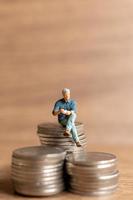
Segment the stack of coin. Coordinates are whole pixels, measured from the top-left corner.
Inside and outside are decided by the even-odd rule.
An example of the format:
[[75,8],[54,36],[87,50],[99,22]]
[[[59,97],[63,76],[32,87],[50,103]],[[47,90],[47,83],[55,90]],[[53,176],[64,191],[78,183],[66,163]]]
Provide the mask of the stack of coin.
[[64,150],[72,152],[75,151],[82,151],[83,148],[86,148],[87,142],[86,137],[84,131],[84,125],[82,123],[78,122],[75,123],[75,124],[79,138],[80,142],[82,146],[82,148],[77,148],[75,143],[72,137],[66,137],[63,135],[65,131],[65,127],[61,126],[60,124],[54,123],[43,123],[38,125],[38,127],[37,132],[40,139],[41,144],[47,146],[53,146],[62,147]]
[[115,155],[107,153],[99,152],[85,152],[87,153],[82,153],[68,154],[66,158],[66,168],[68,176],[68,183],[69,181],[68,190],[72,192],[83,195],[102,195],[111,193],[115,191],[118,185],[118,182],[119,172],[117,169],[117,159]]
[[17,149],[13,151],[12,158],[12,178],[14,189],[16,192],[24,195],[35,196],[47,196],[54,195],[64,190],[64,179],[63,174],[64,162],[66,154],[66,153],[63,149],[54,147],[53,148],[49,147],[37,146],[30,146],[32,147],[28,147]]

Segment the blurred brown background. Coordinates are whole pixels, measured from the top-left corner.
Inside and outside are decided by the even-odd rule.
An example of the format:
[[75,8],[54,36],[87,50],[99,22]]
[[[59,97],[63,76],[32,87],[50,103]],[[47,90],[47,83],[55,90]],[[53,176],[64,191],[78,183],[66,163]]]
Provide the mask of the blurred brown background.
[[133,4],[132,1],[71,1],[28,1],[24,0],[22,1],[0,1],[0,78],[0,107],[1,129],[1,136],[12,138],[16,131],[19,139],[27,132],[27,140],[30,131],[35,132],[36,124],[42,121],[51,121],[55,120],[51,113],[54,102],[61,97],[61,88],[66,87],[71,88],[72,97],[78,102],[78,119],[84,122],[86,126],[86,131],[89,137],[89,142],[97,142],[129,143],[133,143],[133,133],[133,102],[132,88],[133,86],[133,69],[132,65],[133,61],[133,47],[132,8]]
[[[61,91],[63,87],[71,88],[71,92],[72,98],[76,100],[78,104],[78,121],[82,121],[85,125],[85,131],[88,138],[88,150],[106,150],[107,147],[112,146],[110,151],[115,151],[121,155],[118,146],[123,149],[124,160],[129,152],[129,145],[132,146],[133,142],[133,92],[132,94],[133,83],[133,1],[129,0],[95,0],[83,1],[69,0],[65,1],[61,0],[48,1],[40,0],[5,0],[0,0],[0,119],[1,123],[0,130],[0,137],[2,157],[5,164],[10,162],[11,151],[15,148],[22,146],[40,144],[36,132],[37,123],[48,121],[54,121],[58,120],[51,114],[55,101],[61,97]],[[106,145],[105,149],[102,147]]]

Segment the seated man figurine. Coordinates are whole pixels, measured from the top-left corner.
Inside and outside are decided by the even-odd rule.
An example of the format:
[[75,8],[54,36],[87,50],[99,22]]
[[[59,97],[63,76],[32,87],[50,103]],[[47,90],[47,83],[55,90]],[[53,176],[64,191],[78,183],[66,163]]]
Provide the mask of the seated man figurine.
[[76,102],[74,100],[70,99],[70,89],[64,88],[62,91],[63,98],[58,100],[55,104],[52,113],[54,116],[58,115],[58,122],[64,127],[66,127],[66,129],[64,133],[64,136],[68,137],[72,137],[75,142],[77,146],[77,147],[81,147],[78,136],[77,131],[75,124],[76,114]]

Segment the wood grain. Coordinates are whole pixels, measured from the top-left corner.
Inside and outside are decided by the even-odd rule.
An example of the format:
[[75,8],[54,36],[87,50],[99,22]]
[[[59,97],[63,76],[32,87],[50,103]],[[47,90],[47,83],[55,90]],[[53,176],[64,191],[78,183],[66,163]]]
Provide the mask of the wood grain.
[[[77,120],[82,121],[85,125],[85,131],[88,138],[88,150],[102,150],[117,153],[120,158],[120,168],[121,172],[120,187],[115,195],[107,198],[113,200],[133,199],[132,186],[133,182],[132,167],[133,162],[131,153],[133,150],[133,95],[132,91],[133,85],[133,12],[133,1],[129,0],[83,0],[69,0],[65,1],[61,0],[48,1],[40,0],[5,0],[0,0],[0,123],[0,142],[1,162],[0,166],[1,176],[1,186],[0,199],[20,199],[24,197],[14,196],[11,186],[9,172],[11,153],[14,148],[35,144],[40,144],[36,135],[36,127],[38,123],[48,121],[57,121],[51,114],[54,102],[61,97],[61,88],[66,87],[71,88],[71,92],[72,98],[76,100],[78,104],[78,116]],[[84,197],[74,196],[70,194],[65,193],[55,198],[66,199],[68,198],[89,199]]]

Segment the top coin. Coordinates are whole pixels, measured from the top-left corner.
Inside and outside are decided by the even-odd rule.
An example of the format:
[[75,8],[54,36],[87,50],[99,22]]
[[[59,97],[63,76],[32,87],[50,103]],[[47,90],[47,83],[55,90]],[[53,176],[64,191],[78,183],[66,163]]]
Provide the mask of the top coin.
[[21,159],[21,158],[24,159],[30,159],[35,160],[49,158],[58,158],[60,157],[65,158],[66,153],[62,148],[54,147],[36,146],[32,146],[28,147],[21,148],[14,150],[12,156]]
[[68,162],[72,162],[73,164],[78,165],[89,166],[99,164],[104,164],[113,163],[117,161],[117,157],[113,154],[101,152],[82,152],[80,153],[76,153],[70,154],[67,156],[67,160]]
[[[38,130],[39,128],[43,128],[46,129],[44,128],[49,129],[56,129],[63,128],[62,125],[61,125],[57,123],[42,123],[38,125]],[[82,127],[83,125],[83,123],[79,122],[75,122],[75,126],[78,127]]]

